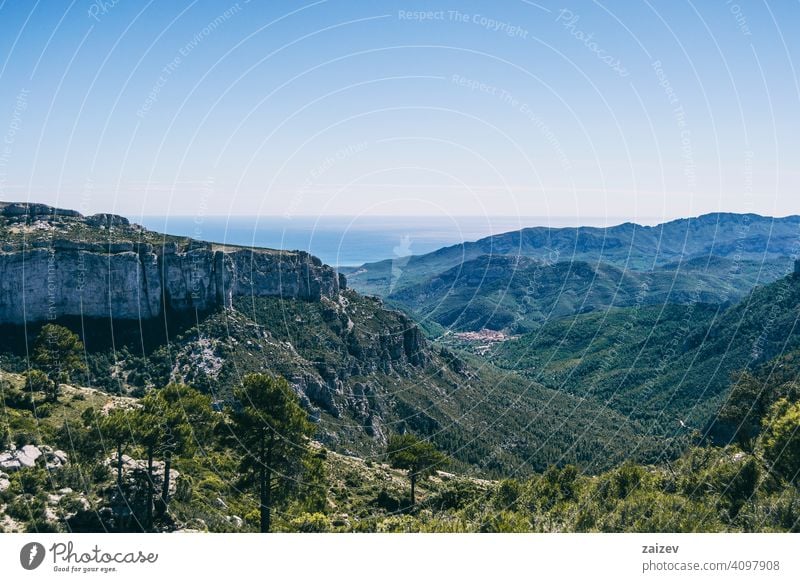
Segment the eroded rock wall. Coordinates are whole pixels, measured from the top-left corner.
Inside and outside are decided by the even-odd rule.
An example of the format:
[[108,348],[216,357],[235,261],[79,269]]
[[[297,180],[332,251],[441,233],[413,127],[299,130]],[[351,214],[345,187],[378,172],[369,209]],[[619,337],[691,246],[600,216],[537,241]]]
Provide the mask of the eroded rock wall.
[[181,250],[172,242],[157,248],[150,244],[121,243],[105,244],[56,240],[46,245],[37,245],[0,252],[0,324],[21,324],[55,319],[65,316],[81,316],[93,318],[148,319],[161,315],[165,309],[177,311],[206,310],[221,306],[229,308],[234,296],[276,296],[317,302],[322,296],[333,297],[346,285],[344,278],[312,256],[302,252],[284,252],[235,248],[216,249],[208,243],[195,243]]

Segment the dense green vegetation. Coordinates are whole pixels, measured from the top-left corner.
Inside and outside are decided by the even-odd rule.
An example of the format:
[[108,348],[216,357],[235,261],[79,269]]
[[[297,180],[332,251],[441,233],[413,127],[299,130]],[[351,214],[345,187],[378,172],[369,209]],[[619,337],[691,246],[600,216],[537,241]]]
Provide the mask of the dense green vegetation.
[[519,333],[534,331],[544,323],[572,315],[634,305],[659,305],[703,303],[720,304],[739,300],[760,282],[774,280],[785,273],[785,269],[753,262],[737,263],[727,260],[693,261],[646,271],[626,270],[607,264],[593,264],[577,261],[548,264],[524,257],[482,256],[458,266],[422,283],[407,286],[389,295],[386,300],[410,311],[417,320],[434,322],[451,330],[479,330],[484,328]]
[[[385,309],[378,301],[346,291],[339,304],[328,301],[312,303],[274,298],[256,298],[236,303],[236,309],[202,315],[194,324],[178,321],[168,341],[117,325],[113,338],[103,334],[104,322],[72,327],[84,332],[90,384],[113,394],[141,397],[151,390],[175,382],[191,385],[220,403],[229,403],[244,374],[260,371],[286,378],[303,397],[303,404],[316,420],[315,438],[335,451],[367,457],[378,455],[389,435],[409,431],[429,439],[452,456],[456,469],[473,471],[482,477],[497,477],[516,467],[542,470],[552,463],[608,468],[627,458],[644,461],[656,459],[662,449],[657,439],[646,435],[642,427],[596,401],[549,389],[518,375],[489,366],[484,361],[425,342],[412,323],[400,313]],[[22,373],[28,368],[23,354],[7,351],[0,356],[4,369]],[[21,330],[15,330],[6,337],[8,344],[25,345]],[[424,342],[415,346],[408,338]],[[594,419],[588,427],[584,419]]]
[[743,370],[755,369],[781,354],[800,348],[800,330],[797,326],[797,307],[800,303],[800,277],[793,275],[755,290],[740,303],[728,308],[703,304],[630,307],[566,318],[548,324],[536,331],[495,347],[489,356],[497,366],[519,372],[552,389],[564,390],[575,395],[599,400],[612,409],[646,427],[646,432],[676,439],[684,438],[691,430],[704,430],[728,395],[733,377]]
[[[209,401],[188,387],[175,385],[149,393],[142,402],[113,400],[107,395],[68,386],[57,406],[64,414],[34,417],[32,411],[19,407],[21,380],[7,374],[2,386],[5,403],[3,424],[17,443],[44,439],[61,444],[69,433],[71,462],[67,466],[49,470],[40,465],[14,472],[0,500],[4,528],[38,531],[171,530],[264,531],[264,508],[275,511],[271,531],[451,532],[674,531],[800,531],[800,404],[797,385],[797,356],[772,363],[781,367],[783,377],[766,386],[765,408],[749,419],[759,430],[734,436],[746,445],[695,445],[674,461],[642,466],[629,461],[597,475],[588,475],[572,465],[548,467],[544,472],[491,481],[438,471],[444,457],[429,444],[409,436],[392,439],[385,455],[374,461],[339,455],[301,437],[306,422],[286,384],[266,377],[249,377],[238,394],[250,396],[256,406],[214,413]],[[154,472],[150,449],[162,457],[171,441],[163,433],[151,442],[145,417],[157,409],[174,431],[188,430],[202,437],[201,449],[169,448],[178,474],[174,497],[167,503],[164,494],[151,486],[164,477],[163,466]],[[269,506],[249,476],[263,458],[258,444],[281,422],[287,435],[286,422],[295,426],[295,452],[284,450],[278,463],[292,469],[275,477]],[[118,469],[120,441],[136,457],[149,460],[134,468]],[[407,474],[418,481],[417,491],[409,496]],[[757,375],[742,379],[742,385],[767,374],[766,368]],[[38,429],[27,436],[19,430],[26,425]],[[176,394],[186,406],[174,407]],[[253,416],[257,410],[266,412],[265,417]]]
[[[308,440],[314,429],[285,380],[262,375],[247,375],[237,393],[237,404],[228,410],[215,412],[210,398],[185,385],[173,384],[151,391],[140,400],[112,398],[93,391],[69,387],[61,402],[48,403],[44,394],[24,394],[21,380],[7,374],[0,385],[4,406],[2,421],[3,448],[13,443],[19,451],[26,445],[40,445],[47,450],[46,442],[69,452],[69,464],[50,465],[44,454],[31,467],[24,466],[8,475],[8,485],[0,494],[0,516],[7,514],[14,526],[32,531],[158,531],[185,528],[197,511],[196,502],[208,493],[208,487],[193,492],[194,477],[204,477],[219,485],[215,477],[228,477],[227,485],[216,492],[218,496],[232,496],[232,503],[247,504],[257,498],[255,507],[241,513],[263,531],[270,531],[270,511],[283,508],[300,495],[299,507],[318,509],[324,506],[324,488],[314,494],[324,483],[322,467]],[[231,529],[249,529],[243,521]],[[253,482],[252,473],[261,477]]]
[[39,387],[30,385],[34,382],[32,377],[28,377],[29,389],[35,390],[42,386],[49,401],[56,401],[60,390],[60,383],[69,381],[71,377],[78,373],[86,371],[86,365],[83,359],[84,346],[77,335],[64,327],[52,324],[46,324],[41,330],[33,347],[33,364],[46,374],[50,384],[38,380]]
[[[117,354],[98,348],[97,335],[85,338],[91,378],[105,372],[109,393],[64,387],[57,402],[48,395],[51,379],[34,368],[3,383],[4,415],[0,435],[6,445],[33,442],[69,450],[70,464],[55,471],[37,467],[12,473],[2,498],[12,529],[133,530],[209,529],[215,531],[660,531],[785,530],[794,528],[798,509],[796,424],[798,415],[796,310],[800,281],[796,275],[756,290],[737,306],[638,306],[559,319],[517,339],[496,345],[486,359],[425,343],[419,336],[398,342],[410,328],[407,319],[349,291],[339,304],[256,299],[178,327],[167,345],[157,341],[135,357],[132,344],[120,343]],[[269,433],[252,428],[271,408],[247,392],[244,372],[259,370],[291,381],[266,381],[279,402],[280,418],[295,418],[293,444],[309,439],[296,459],[286,450],[273,459],[290,462],[272,475],[258,469],[279,462],[259,463],[258,442]],[[449,456],[452,475],[440,473],[440,452]],[[25,362],[6,352],[6,363]],[[76,338],[56,330],[71,346]]]
[[[498,365],[519,370],[536,381],[502,371],[473,356],[429,346],[391,356],[379,350],[401,349],[384,335],[394,324],[401,333],[406,320],[355,294],[344,295],[348,306],[264,300],[207,316],[173,336],[168,349],[175,361],[168,375],[160,376],[158,361],[166,347],[156,343],[134,366],[116,361],[117,395],[68,386],[69,373],[59,372],[63,393],[53,401],[51,378],[35,369],[3,376],[2,445],[36,443],[68,450],[69,463],[50,469],[41,462],[10,474],[0,500],[4,529],[92,531],[169,531],[175,529],[229,531],[790,531],[798,530],[800,451],[796,326],[799,278],[790,277],[753,292],[744,302],[728,309],[705,305],[627,308],[563,319],[496,347],[490,355]],[[364,449],[337,454],[347,407],[322,409],[307,401],[303,411],[297,389],[274,376],[237,378],[236,370],[282,367],[283,377],[343,366],[349,370],[346,382],[371,382],[365,402],[381,415],[377,429],[388,431],[388,447],[363,432]],[[259,445],[272,434],[293,434],[274,457]],[[75,347],[77,339],[64,329],[47,328],[42,333],[65,339],[58,344]],[[689,383],[694,369],[706,395],[683,389],[672,374]],[[87,342],[92,374],[106,356]],[[389,362],[388,370],[366,372],[347,363],[361,364]],[[206,338],[228,337],[224,349],[210,349]],[[710,399],[710,368],[717,371],[719,383]],[[452,474],[441,472],[444,452],[451,457]],[[137,386],[126,381],[131,376],[148,379]],[[696,417],[685,413],[691,395]],[[301,317],[305,334],[290,323]],[[199,391],[184,384],[198,378]],[[225,365],[237,366],[225,377]],[[638,382],[619,382],[628,375]]]

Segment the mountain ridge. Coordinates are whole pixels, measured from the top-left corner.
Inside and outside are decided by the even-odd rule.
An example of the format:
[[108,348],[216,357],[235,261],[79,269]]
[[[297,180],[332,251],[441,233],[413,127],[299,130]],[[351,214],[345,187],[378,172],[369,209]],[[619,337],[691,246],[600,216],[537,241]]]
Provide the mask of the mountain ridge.
[[476,241],[452,245],[427,254],[388,259],[351,268],[342,268],[351,286],[363,293],[387,297],[405,287],[423,282],[427,278],[482,255],[502,255],[531,257],[550,263],[562,261],[584,260],[610,263],[627,269],[648,270],[666,263],[706,256],[735,257],[763,262],[779,262],[800,250],[800,215],[775,218],[755,214],[711,213],[692,218],[677,219],[654,226],[645,226],[629,223],[606,227],[532,227],[485,237]]

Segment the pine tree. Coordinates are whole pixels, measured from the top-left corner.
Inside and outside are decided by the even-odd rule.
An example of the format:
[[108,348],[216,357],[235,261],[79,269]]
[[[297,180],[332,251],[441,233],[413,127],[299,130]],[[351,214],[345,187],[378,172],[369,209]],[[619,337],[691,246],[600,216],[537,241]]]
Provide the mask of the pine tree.
[[46,324],[41,330],[34,345],[33,354],[33,361],[37,367],[46,373],[52,383],[47,394],[48,400],[53,401],[57,400],[61,383],[68,382],[73,374],[86,371],[87,367],[84,361],[84,346],[77,335],[66,328],[55,324]]
[[163,439],[158,448],[164,460],[164,475],[159,507],[162,514],[168,509],[172,461],[174,455],[193,453],[205,443],[209,442],[213,428],[214,414],[212,410],[210,397],[189,386],[178,384],[171,384],[155,393],[155,400],[151,405],[160,414],[164,428]]
[[98,427],[101,437],[106,444],[113,446],[116,456],[116,472],[118,489],[122,492],[122,479],[123,455],[127,445],[132,442],[134,435],[134,431],[133,424],[135,415],[132,411],[124,409],[116,408],[111,410],[108,414],[99,418]]
[[147,490],[145,514],[145,519],[142,526],[145,531],[150,531],[153,526],[153,517],[155,488],[153,470],[155,455],[159,447],[166,437],[166,426],[153,397],[149,395],[143,399],[143,407],[136,412],[135,427],[136,442],[145,449],[147,460]]
[[410,434],[390,436],[387,448],[387,456],[392,467],[407,470],[410,480],[411,491],[410,495],[412,508],[415,504],[415,492],[417,479],[428,477],[445,464],[447,459],[445,455],[440,452],[428,441],[422,441]]
[[241,470],[258,484],[260,504],[260,532],[270,532],[272,525],[272,512],[276,504],[284,501],[299,488],[305,466],[311,453],[308,441],[315,429],[307,419],[307,415],[300,405],[297,397],[285,379],[259,374],[246,375],[241,385],[235,392],[237,407],[233,412],[230,439],[242,452]]

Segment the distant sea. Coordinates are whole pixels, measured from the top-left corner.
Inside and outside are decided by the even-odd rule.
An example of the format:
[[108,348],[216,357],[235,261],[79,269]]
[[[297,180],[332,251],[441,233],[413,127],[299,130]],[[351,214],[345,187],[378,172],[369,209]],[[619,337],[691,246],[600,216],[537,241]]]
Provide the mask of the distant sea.
[[[479,239],[488,236],[532,226],[564,227],[569,226],[609,226],[626,222],[626,218],[598,217],[581,217],[579,221],[568,217],[399,217],[371,216],[349,217],[336,216],[320,217],[284,217],[202,216],[147,216],[131,218],[151,230],[214,242],[289,250],[305,250],[331,266],[355,266],[384,259],[427,253],[443,247]],[[653,223],[639,218],[638,223]]]

